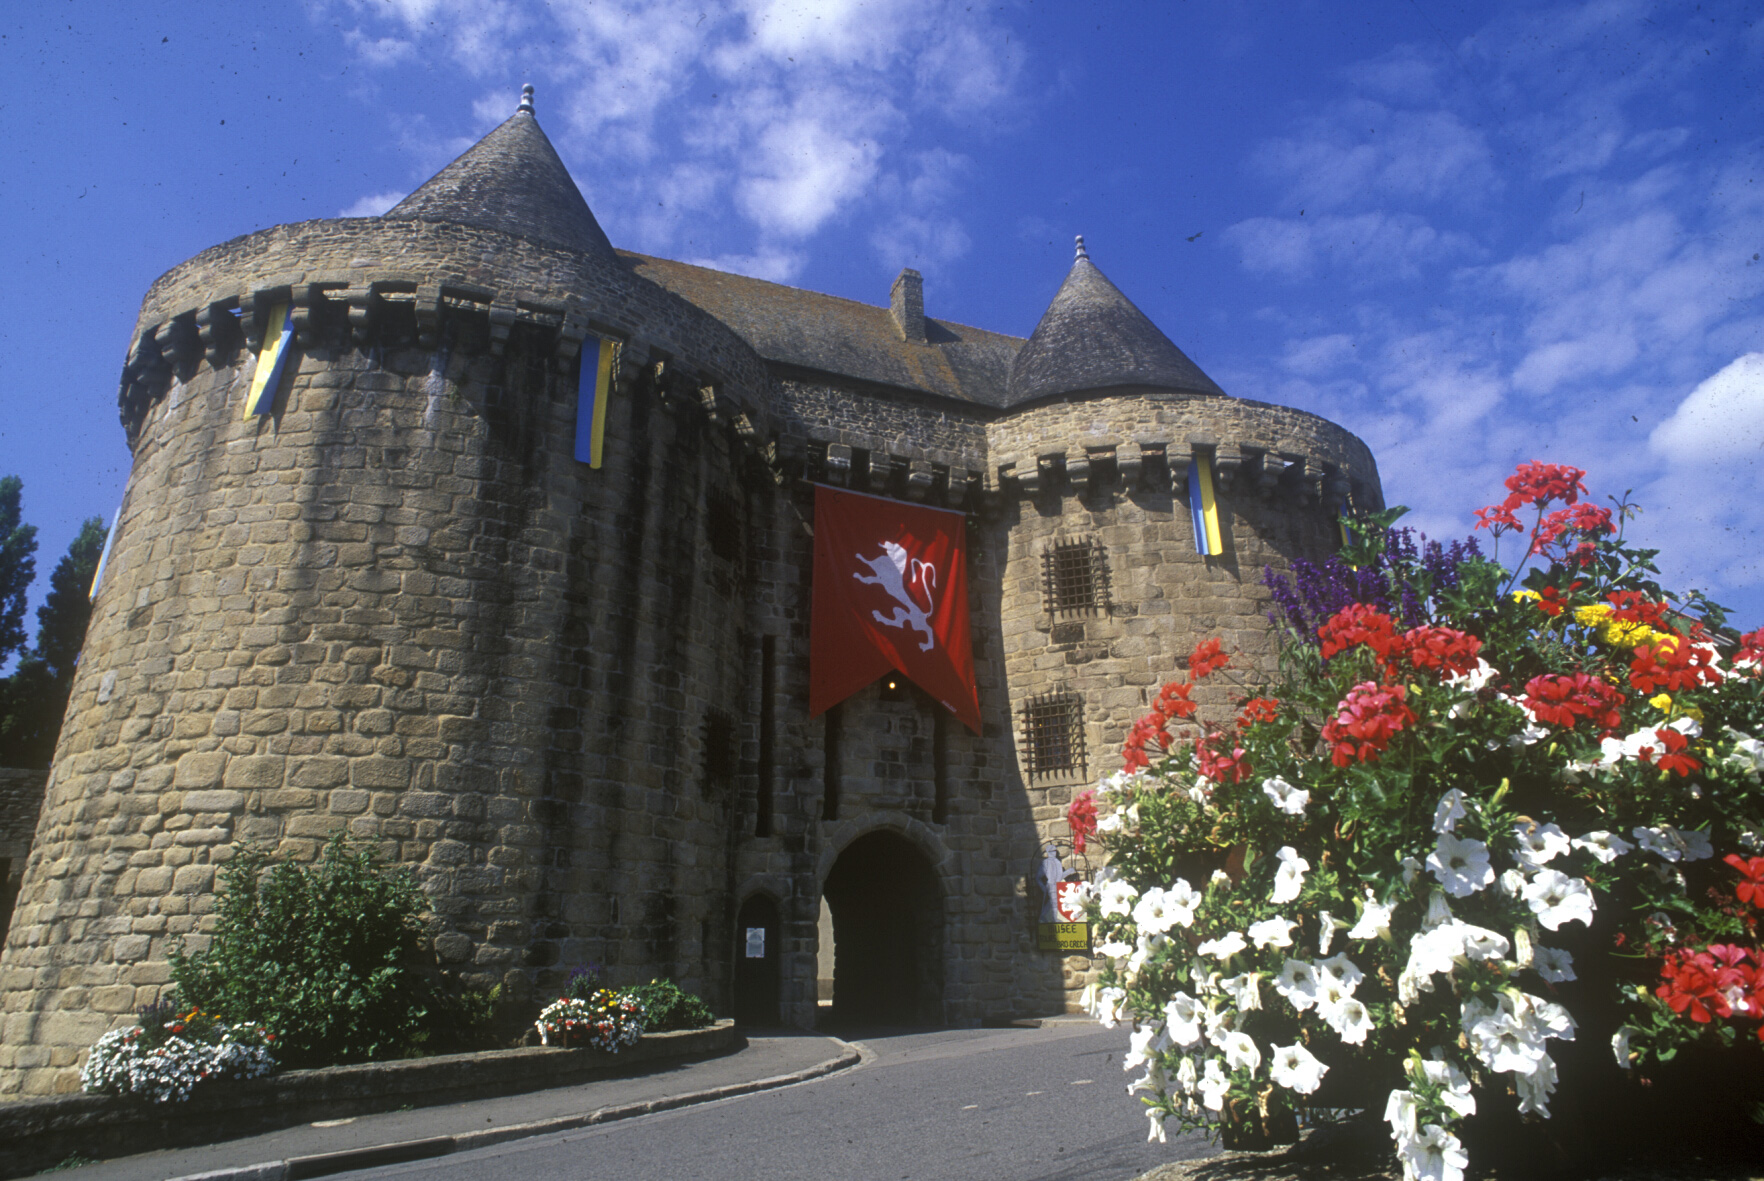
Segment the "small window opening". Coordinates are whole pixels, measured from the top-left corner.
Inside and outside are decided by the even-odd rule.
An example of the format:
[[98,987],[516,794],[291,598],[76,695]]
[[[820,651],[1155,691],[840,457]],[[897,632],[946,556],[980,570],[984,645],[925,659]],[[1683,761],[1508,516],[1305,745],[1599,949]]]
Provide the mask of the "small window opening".
[[1109,606],[1109,584],[1105,549],[1093,536],[1050,546],[1043,554],[1044,596],[1048,612],[1054,616],[1079,614],[1090,615],[1106,614]]
[[1081,697],[1068,691],[1060,691],[1027,699],[1022,708],[1022,744],[1023,760],[1030,778],[1083,773],[1086,763],[1086,754]]

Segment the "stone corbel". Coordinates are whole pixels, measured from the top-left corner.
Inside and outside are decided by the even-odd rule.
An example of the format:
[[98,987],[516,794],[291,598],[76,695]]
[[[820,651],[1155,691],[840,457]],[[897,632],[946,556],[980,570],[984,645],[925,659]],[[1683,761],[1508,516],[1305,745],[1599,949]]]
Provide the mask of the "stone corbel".
[[852,465],[852,448],[848,445],[840,443],[831,443],[826,446],[825,465],[826,478],[829,483],[842,487],[848,486]]
[[294,340],[301,348],[309,348],[314,344],[313,329],[313,316],[316,306],[323,297],[322,289],[317,284],[306,283],[295,286],[292,292]]
[[933,465],[923,460],[911,460],[908,465],[906,488],[909,499],[916,501],[923,501],[932,489],[935,474]]
[[345,305],[351,338],[357,347],[366,347],[371,341],[375,316],[374,295],[370,282],[358,281],[338,292],[336,298]]
[[413,302],[419,344],[425,348],[433,348],[438,345],[440,337],[442,290],[438,280],[419,284]]
[[960,508],[965,504],[969,490],[970,470],[964,467],[953,466],[949,469],[944,501],[947,507]]
[[871,450],[868,459],[867,484],[870,492],[879,493],[886,489],[894,467],[894,458],[883,451]]
[[714,385],[710,384],[700,385],[698,392],[699,404],[712,424],[720,421],[719,406],[717,391]]
[[1351,491],[1352,484],[1348,477],[1332,465],[1325,465],[1322,487],[1322,507],[1333,516],[1341,512]]
[[1229,490],[1233,488],[1244,465],[1244,457],[1240,447],[1236,444],[1227,442],[1216,445],[1214,457],[1214,472],[1219,485],[1222,489]]
[[1065,452],[1062,457],[1067,477],[1076,493],[1080,496],[1088,495],[1092,479],[1092,464],[1090,455],[1083,449]]
[[491,353],[496,356],[503,356],[517,313],[514,303],[498,301],[492,303],[488,311],[488,317]]
[[230,309],[231,305],[230,301],[207,304],[198,310],[195,318],[201,345],[211,368],[219,370],[236,349],[240,336],[239,320]]
[[169,319],[160,325],[155,335],[155,341],[165,365],[175,371],[184,369],[191,365],[201,353],[200,339],[194,316],[187,313]]
[[1274,453],[1259,449],[1255,454],[1253,471],[1255,488],[1258,494],[1264,498],[1271,497],[1277,488],[1284,468],[1284,462]]
[[1117,469],[1124,489],[1131,491],[1139,489],[1142,485],[1144,466],[1144,454],[1139,442],[1127,442],[1118,447],[1115,454]]
[[1062,447],[1044,447],[1037,454],[1036,465],[1041,474],[1041,487],[1051,490],[1059,487],[1066,464],[1066,450]]
[[571,361],[580,354],[588,334],[587,321],[572,309],[566,311],[559,326],[554,351],[554,358],[559,369],[566,371]]

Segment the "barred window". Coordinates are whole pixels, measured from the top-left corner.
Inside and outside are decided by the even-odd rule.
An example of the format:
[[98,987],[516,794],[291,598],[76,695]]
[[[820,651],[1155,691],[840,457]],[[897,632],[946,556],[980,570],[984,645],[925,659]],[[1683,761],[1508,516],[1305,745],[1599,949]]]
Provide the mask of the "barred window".
[[1053,615],[1106,614],[1109,606],[1108,572],[1104,547],[1093,536],[1052,545],[1043,552],[1044,595],[1048,612]]
[[1068,691],[1059,691],[1027,699],[1022,708],[1022,748],[1024,764],[1029,778],[1084,773],[1086,764],[1082,698]]

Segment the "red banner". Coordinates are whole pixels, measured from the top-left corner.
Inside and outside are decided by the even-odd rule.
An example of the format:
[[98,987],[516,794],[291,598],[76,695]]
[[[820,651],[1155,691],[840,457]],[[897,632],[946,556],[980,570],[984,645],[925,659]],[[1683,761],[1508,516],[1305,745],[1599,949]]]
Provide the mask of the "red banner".
[[818,715],[894,668],[938,699],[976,734],[981,726],[971,651],[965,554],[965,519],[962,514],[817,485],[810,684],[810,716]]

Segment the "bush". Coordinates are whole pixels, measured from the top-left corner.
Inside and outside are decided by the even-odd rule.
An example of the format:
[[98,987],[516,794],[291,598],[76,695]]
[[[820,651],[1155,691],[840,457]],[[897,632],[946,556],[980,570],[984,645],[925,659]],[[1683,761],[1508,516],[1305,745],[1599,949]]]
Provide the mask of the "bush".
[[188,1099],[195,1087],[216,1080],[238,1080],[262,1077],[277,1067],[271,1048],[275,1039],[266,1028],[252,1024],[228,1024],[197,1008],[179,1014],[166,1005],[142,1011],[138,1026],[106,1033],[92,1048],[80,1076],[85,1092],[137,1096],[157,1102]]
[[[1764,902],[1764,688],[1764,629],[1740,637],[1701,595],[1671,596],[1653,580],[1652,552],[1626,546],[1610,511],[1582,503],[1582,471],[1527,463],[1508,482],[1508,500],[1478,512],[1483,525],[1522,535],[1529,548],[1512,575],[1470,546],[1415,546],[1384,517],[1359,524],[1360,542],[1319,568],[1296,564],[1294,583],[1268,576],[1284,618],[1279,679],[1242,695],[1230,725],[1197,725],[1196,684],[1230,666],[1216,639],[1196,646],[1187,679],[1168,684],[1123,751],[1126,769],[1072,804],[1074,845],[1098,838],[1111,859],[1085,893],[1103,969],[1086,1002],[1103,1023],[1134,1026],[1127,1063],[1158,1139],[1166,1122],[1223,1130],[1228,1144],[1248,1146],[1291,1138],[1298,1118],[1328,1108],[1360,1108],[1386,1119],[1406,1176],[1460,1181],[1472,1150],[1544,1170],[1586,1164],[1594,1129],[1669,1135],[1678,1130],[1643,1113],[1700,1111],[1706,1128],[1734,1130],[1764,1090],[1764,958],[1757,925]],[[1540,1135],[1555,1107],[1580,1134]],[[1514,513],[1536,509],[1528,531]]]
[[622,990],[624,994],[633,998],[643,1007],[645,1014],[645,1029],[652,1032],[702,1028],[714,1023],[715,1017],[708,1005],[700,998],[684,991],[668,979],[657,979],[645,984],[633,986]]
[[407,870],[380,868],[372,851],[339,835],[326,844],[321,859],[311,867],[273,861],[263,849],[244,845],[223,871],[212,940],[207,950],[188,956],[172,953],[172,973],[183,1001],[228,1021],[259,1020],[275,1034],[280,1059],[287,1067],[311,1067],[404,1055],[414,1047],[432,989],[426,977],[411,968],[423,937],[418,918],[427,905]]

